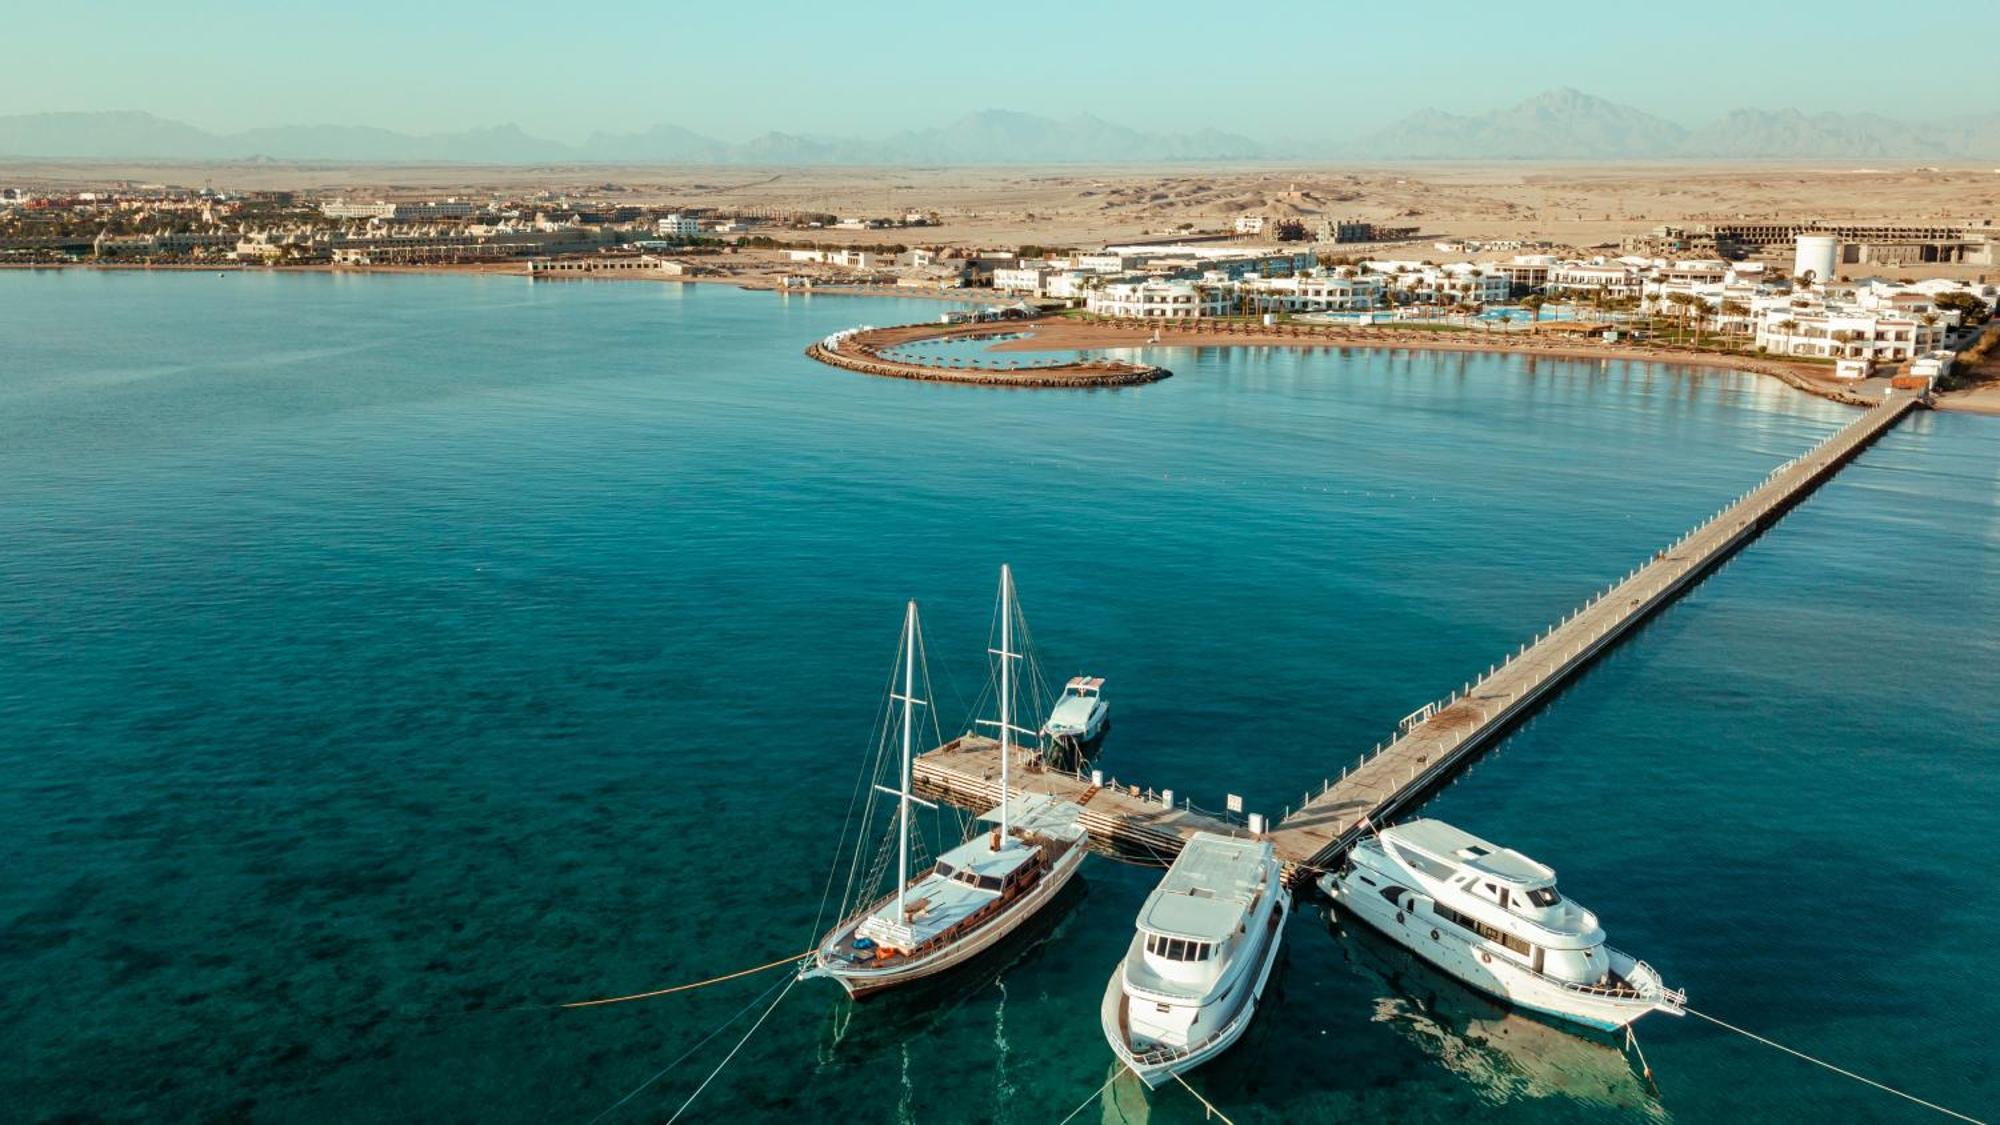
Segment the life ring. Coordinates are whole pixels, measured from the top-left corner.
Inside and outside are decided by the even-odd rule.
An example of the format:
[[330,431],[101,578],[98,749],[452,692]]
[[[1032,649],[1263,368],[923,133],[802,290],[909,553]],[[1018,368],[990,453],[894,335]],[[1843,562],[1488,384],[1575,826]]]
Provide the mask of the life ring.
[[1492,960],[1490,953],[1482,950],[1480,956],[1483,963],[1490,964]]
[[1439,931],[1434,927],[1430,932],[1430,936],[1433,941],[1436,941],[1440,939]]

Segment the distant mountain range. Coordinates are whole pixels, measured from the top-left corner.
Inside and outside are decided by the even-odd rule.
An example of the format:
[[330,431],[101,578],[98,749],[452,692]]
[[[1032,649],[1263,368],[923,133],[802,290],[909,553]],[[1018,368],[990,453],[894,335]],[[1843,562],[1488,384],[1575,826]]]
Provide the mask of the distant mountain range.
[[1740,109],[1697,129],[1571,89],[1556,89],[1508,108],[1470,117],[1424,108],[1353,142],[1260,142],[1228,132],[1159,133],[1136,130],[1087,115],[1062,120],[999,109],[971,114],[947,125],[867,139],[771,133],[733,144],[666,123],[631,133],[594,133],[578,145],[537,138],[512,125],[424,136],[357,126],[285,126],[222,134],[137,111],[0,116],[0,158],[511,164],[967,165],[1132,164],[1267,160],[1354,160],[1358,161],[1780,159],[1984,160],[2000,157],[2000,113],[1951,121],[1913,123],[1866,115]]
[[1460,116],[1433,110],[1418,111],[1354,143],[1349,153],[1366,158],[1395,160],[1516,159],[1670,160],[1677,159],[1779,160],[1796,159],[1991,159],[2000,156],[2000,113],[1953,121],[1913,123],[1876,116],[1739,109],[1712,123],[1693,130],[1643,111],[1564,87],[1541,94],[1512,107],[1477,116]]

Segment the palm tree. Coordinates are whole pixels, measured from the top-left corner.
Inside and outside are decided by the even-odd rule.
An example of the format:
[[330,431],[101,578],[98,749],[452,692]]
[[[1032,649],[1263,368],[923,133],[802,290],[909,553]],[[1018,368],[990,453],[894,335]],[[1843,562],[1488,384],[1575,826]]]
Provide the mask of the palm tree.
[[1665,301],[1676,308],[1681,336],[1685,336],[1689,307],[1695,299],[1691,294],[1680,292],[1666,294]]
[[1786,318],[1775,325],[1776,329],[1784,336],[1785,341],[1780,350],[1785,354],[1791,354],[1793,349],[1793,337],[1801,325],[1796,319]]
[[1546,303],[1546,298],[1539,294],[1531,294],[1522,300],[1521,305],[1530,312],[1534,322],[1539,323],[1542,308]]
[[1718,312],[1721,316],[1735,322],[1739,322],[1751,312],[1749,306],[1739,301],[1729,298],[1725,298],[1721,301]]

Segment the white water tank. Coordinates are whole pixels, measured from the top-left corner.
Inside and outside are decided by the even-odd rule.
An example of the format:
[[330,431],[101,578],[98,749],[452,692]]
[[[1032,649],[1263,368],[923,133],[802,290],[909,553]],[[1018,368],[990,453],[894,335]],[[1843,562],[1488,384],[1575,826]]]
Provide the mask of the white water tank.
[[1798,235],[1796,244],[1793,276],[1798,277],[1810,276],[1815,283],[1827,283],[1836,277],[1839,252],[1838,240],[1832,235]]

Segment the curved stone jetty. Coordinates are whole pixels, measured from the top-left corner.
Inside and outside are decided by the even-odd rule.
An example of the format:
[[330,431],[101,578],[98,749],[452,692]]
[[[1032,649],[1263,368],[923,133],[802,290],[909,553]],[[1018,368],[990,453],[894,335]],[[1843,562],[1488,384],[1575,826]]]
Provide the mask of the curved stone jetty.
[[918,380],[996,386],[1054,388],[1097,388],[1135,385],[1157,381],[1172,374],[1166,367],[1118,360],[1080,360],[1040,367],[978,367],[920,363],[886,356],[885,349],[919,343],[1002,337],[1032,332],[1036,321],[1019,321],[1003,325],[990,322],[967,325],[911,325],[883,328],[863,327],[831,335],[807,347],[805,355],[830,365],[872,375]]

